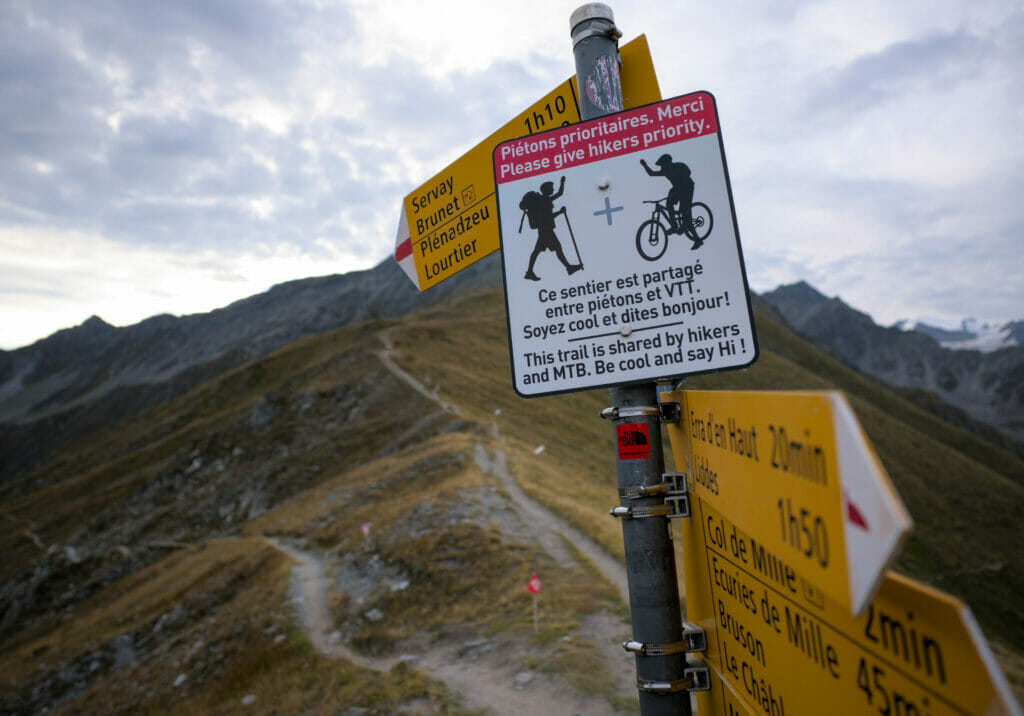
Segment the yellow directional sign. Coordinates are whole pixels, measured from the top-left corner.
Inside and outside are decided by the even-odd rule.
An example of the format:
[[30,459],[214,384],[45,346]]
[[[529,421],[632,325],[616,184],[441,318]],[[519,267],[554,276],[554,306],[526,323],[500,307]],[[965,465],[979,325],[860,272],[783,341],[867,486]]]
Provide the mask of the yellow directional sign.
[[[499,240],[492,159],[493,148],[503,141],[580,121],[575,77],[570,78],[404,198],[396,239],[395,259],[422,292],[446,279],[499,248]],[[624,105],[627,109],[659,101],[661,97],[646,38],[643,34],[620,48],[622,60],[621,77]]]
[[[664,398],[681,402],[682,420],[668,429],[680,466],[686,465],[696,495],[751,536],[749,551],[734,555],[747,568],[768,570],[777,584],[812,607],[825,596],[857,616],[867,607],[889,562],[912,522],[841,393],[683,391]],[[715,532],[728,550],[732,534]]]
[[885,574],[878,592],[860,617],[852,617],[846,608],[823,596],[816,605],[805,599],[786,577],[795,568],[792,560],[774,555],[762,563],[743,559],[760,549],[759,542],[699,496],[692,500],[690,519],[682,522],[687,620],[704,628],[709,648],[701,655],[711,674],[711,691],[696,694],[700,714],[756,714],[786,716],[828,713],[918,716],[1022,714],[969,609],[958,600],[890,572]]
[[740,695],[727,680],[722,678],[714,665],[709,665],[709,680],[711,688],[706,691],[696,692],[697,708],[698,715],[711,714],[715,716],[760,716],[760,706],[755,708],[747,704]]

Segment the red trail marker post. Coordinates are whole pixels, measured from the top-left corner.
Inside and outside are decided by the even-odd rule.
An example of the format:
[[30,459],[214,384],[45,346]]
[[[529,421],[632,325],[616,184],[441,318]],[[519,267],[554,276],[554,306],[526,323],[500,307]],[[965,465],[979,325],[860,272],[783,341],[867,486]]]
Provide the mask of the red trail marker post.
[[535,571],[527,583],[526,587],[527,591],[531,593],[532,597],[534,631],[538,633],[539,629],[538,624],[538,596],[541,590],[541,581]]

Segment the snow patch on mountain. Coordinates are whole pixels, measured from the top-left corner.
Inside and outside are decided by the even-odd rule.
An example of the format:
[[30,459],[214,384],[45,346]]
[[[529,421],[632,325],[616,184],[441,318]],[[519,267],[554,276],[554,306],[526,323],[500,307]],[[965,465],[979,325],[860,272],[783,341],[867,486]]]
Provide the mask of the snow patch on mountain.
[[1013,328],[1015,324],[1011,322],[1005,323],[968,318],[958,322],[930,317],[926,317],[914,321],[906,320],[898,322],[895,326],[905,331],[917,331],[930,336],[940,343],[942,347],[954,350],[975,350],[986,353],[1009,347],[1023,345],[1014,334]]

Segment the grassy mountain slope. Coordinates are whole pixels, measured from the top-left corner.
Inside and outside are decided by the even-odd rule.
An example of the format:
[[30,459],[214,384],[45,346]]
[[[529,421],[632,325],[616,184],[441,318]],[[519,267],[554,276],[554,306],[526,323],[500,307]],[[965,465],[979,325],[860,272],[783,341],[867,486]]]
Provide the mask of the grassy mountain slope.
[[[429,673],[431,652],[483,662],[485,649],[498,644],[511,662],[563,684],[562,692],[596,696],[612,707],[628,710],[613,669],[585,627],[602,614],[620,618],[627,613],[614,588],[571,544],[547,544],[478,456],[502,453],[522,489],[621,559],[621,528],[606,512],[617,501],[612,430],[597,414],[607,403],[607,390],[523,401],[511,390],[502,295],[494,290],[457,295],[408,318],[373,321],[305,339],[206,382],[178,399],[81,441],[44,468],[0,488],[0,568],[1,710],[54,705],[67,710],[241,710],[250,695],[264,710],[294,713],[340,704],[380,710],[463,711],[473,706]],[[1022,686],[1024,562],[1018,528],[1024,509],[1024,464],[1013,456],[946,424],[809,345],[758,309],[756,317],[762,359],[749,370],[694,378],[685,385],[707,389],[844,389],[915,520],[915,531],[897,562],[896,569],[967,599],[1020,695]],[[384,694],[379,673],[348,661],[328,659],[312,647],[289,595],[288,559],[263,536],[284,540],[322,556],[330,583],[330,610],[341,642],[367,657],[392,658],[409,651],[424,659],[392,664]],[[532,570],[544,575],[541,629],[534,635],[524,583]]]

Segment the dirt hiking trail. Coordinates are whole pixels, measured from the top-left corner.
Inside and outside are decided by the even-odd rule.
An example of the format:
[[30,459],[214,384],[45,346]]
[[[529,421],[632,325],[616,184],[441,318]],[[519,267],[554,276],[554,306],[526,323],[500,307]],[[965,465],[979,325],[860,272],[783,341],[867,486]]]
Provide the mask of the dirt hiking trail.
[[[617,713],[605,700],[586,696],[576,691],[558,676],[531,671],[524,663],[525,645],[516,642],[476,640],[435,644],[420,654],[406,654],[390,658],[376,658],[357,653],[343,644],[328,609],[329,582],[322,557],[268,536],[267,542],[296,561],[292,569],[292,593],[305,631],[316,650],[327,657],[343,659],[368,669],[385,673],[402,661],[444,683],[461,698],[464,707],[504,716],[581,714],[610,715]],[[619,695],[626,700],[636,694],[631,679],[633,671],[632,658],[617,645],[628,636],[628,628],[611,614],[594,614],[586,616],[573,638],[589,641],[600,648],[612,674],[619,678]]]
[[[268,542],[293,560],[292,592],[304,629],[316,651],[332,658],[344,659],[370,670],[386,672],[402,661],[443,682],[461,697],[464,707],[509,716],[619,713],[606,700],[581,694],[557,675],[532,671],[526,666],[527,644],[510,641],[469,640],[435,643],[423,652],[388,658],[376,658],[355,652],[344,644],[328,608],[330,583],[323,556],[267,536]],[[477,442],[472,457],[481,471],[496,478],[529,534],[559,565],[570,567],[577,563],[562,540],[570,542],[616,589],[624,602],[628,602],[626,568],[580,531],[524,493],[510,471],[506,452],[496,445],[490,455],[487,446]],[[566,637],[591,643],[600,653],[614,681],[615,691],[622,703],[635,703],[634,658],[620,647],[622,642],[630,637],[629,627],[612,614],[597,613],[584,616],[577,632]],[[374,351],[388,372],[451,414],[463,418],[463,411],[397,365],[393,339],[385,330],[378,334],[384,349]],[[495,423],[490,428],[496,442],[503,440]]]

